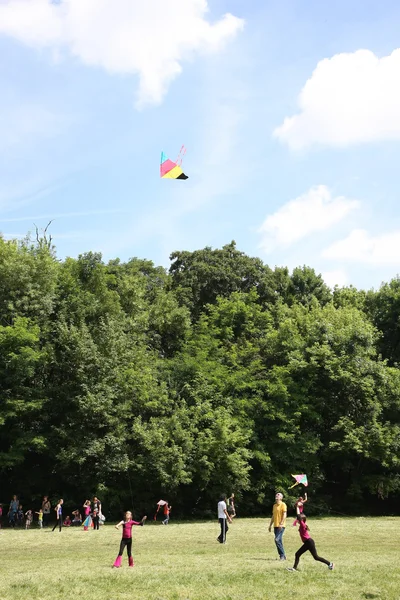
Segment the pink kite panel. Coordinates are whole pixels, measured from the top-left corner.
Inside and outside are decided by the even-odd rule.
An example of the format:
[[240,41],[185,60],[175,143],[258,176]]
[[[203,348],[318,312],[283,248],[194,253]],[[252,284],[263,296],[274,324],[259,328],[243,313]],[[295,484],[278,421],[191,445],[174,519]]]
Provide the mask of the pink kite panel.
[[160,165],[160,173],[161,177],[162,177],[176,166],[176,163],[175,163],[169,159],[168,159]]

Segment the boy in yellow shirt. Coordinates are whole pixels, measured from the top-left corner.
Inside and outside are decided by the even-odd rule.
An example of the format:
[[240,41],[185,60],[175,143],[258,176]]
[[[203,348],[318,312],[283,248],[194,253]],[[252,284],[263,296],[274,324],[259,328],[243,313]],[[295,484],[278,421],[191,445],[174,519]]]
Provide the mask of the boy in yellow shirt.
[[281,562],[282,561],[286,560],[286,557],[283,545],[282,537],[285,529],[287,512],[287,507],[283,500],[283,496],[281,493],[277,493],[275,497],[276,502],[273,506],[273,512],[269,527],[269,532],[271,532],[272,525],[274,525],[274,530],[275,542]]

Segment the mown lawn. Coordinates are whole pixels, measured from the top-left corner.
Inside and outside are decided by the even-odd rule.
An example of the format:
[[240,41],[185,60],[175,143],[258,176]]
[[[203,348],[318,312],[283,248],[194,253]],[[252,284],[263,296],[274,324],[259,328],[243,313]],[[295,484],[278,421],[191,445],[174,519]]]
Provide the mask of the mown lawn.
[[278,561],[272,534],[267,533],[268,519],[236,519],[230,529],[225,546],[215,541],[219,531],[218,522],[175,523],[172,519],[168,527],[149,522],[142,528],[134,528],[133,556],[136,564],[132,570],[128,567],[125,553],[121,570],[111,568],[118,551],[121,532],[108,525],[101,528],[99,532],[70,528],[61,532],[35,529],[18,531],[6,529],[0,530],[0,600],[59,600],[63,599],[90,600],[116,600],[128,598],[148,600],[287,600],[294,597],[309,600],[341,599],[350,600],[365,599],[400,600],[400,518],[309,519],[309,523],[319,554],[335,562],[335,570],[330,572],[325,565],[315,562],[308,553],[301,558],[300,572],[290,573],[285,568],[292,565],[294,553],[300,545],[299,535],[289,519],[284,539],[288,559],[285,564]]

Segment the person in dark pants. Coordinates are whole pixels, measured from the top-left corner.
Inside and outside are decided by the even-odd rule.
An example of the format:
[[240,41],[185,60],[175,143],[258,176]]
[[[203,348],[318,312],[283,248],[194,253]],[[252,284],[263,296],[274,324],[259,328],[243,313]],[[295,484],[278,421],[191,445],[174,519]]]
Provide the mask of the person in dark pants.
[[55,509],[57,519],[55,524],[52,530],[54,532],[55,528],[56,530],[57,525],[59,526],[59,530],[61,533],[62,527],[62,511],[63,499],[60,499]]
[[227,520],[232,524],[232,520],[230,516],[227,511],[226,498],[227,498],[225,493],[220,497],[220,501],[218,503],[218,518],[220,525],[221,530],[220,534],[217,539],[218,543],[225,544],[226,542],[226,535],[229,529],[227,524]]
[[99,530],[99,525],[101,510],[101,501],[95,496],[93,499],[93,507],[92,518],[94,530]]
[[123,552],[126,546],[127,549],[128,561],[129,567],[134,567],[134,562],[131,551],[132,545],[132,526],[143,526],[147,516],[144,516],[140,522],[132,521],[132,514],[129,510],[125,514],[125,519],[119,522],[114,528],[119,529],[121,525],[123,526],[122,539],[121,538],[119,553],[113,565],[113,567],[117,568],[121,567]]
[[13,498],[10,503],[9,508],[8,515],[10,527],[16,528],[15,527],[17,519],[17,515],[19,506],[19,501],[16,495],[14,495]]
[[299,525],[299,533],[303,543],[302,547],[295,553],[295,560],[293,568],[287,569],[290,571],[296,571],[299,563],[300,558],[305,552],[309,551],[315,560],[323,563],[327,565],[330,570],[334,570],[334,563],[329,561],[324,558],[320,557],[317,552],[314,540],[312,539],[310,535],[308,526],[306,524],[306,517],[303,513],[298,515]]
[[99,514],[98,509],[94,509],[92,513],[92,517],[93,527],[94,530],[99,530],[99,522],[100,518]]

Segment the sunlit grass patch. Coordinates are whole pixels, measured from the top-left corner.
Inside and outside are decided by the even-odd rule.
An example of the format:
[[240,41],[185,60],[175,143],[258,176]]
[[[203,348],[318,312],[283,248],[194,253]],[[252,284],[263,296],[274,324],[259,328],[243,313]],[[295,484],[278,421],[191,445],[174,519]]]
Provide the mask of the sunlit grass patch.
[[400,600],[400,518],[310,519],[309,524],[319,554],[335,562],[335,570],[330,572],[325,565],[315,562],[309,553],[302,556],[297,574],[288,572],[287,567],[292,566],[295,551],[302,543],[290,519],[283,538],[288,560],[282,563],[278,561],[272,534],[268,534],[268,519],[243,519],[237,518],[229,529],[226,545],[219,545],[216,540],[219,530],[218,522],[182,523],[171,522],[168,526],[150,523],[134,530],[133,552],[135,568],[129,568],[125,553],[121,569],[112,569],[118,551],[121,532],[109,526],[102,527],[99,532],[67,529],[61,532],[46,530],[14,531],[4,528],[0,533],[0,600],[65,600],[117,600],[125,598],[150,600],[286,600],[294,595],[309,600]]

